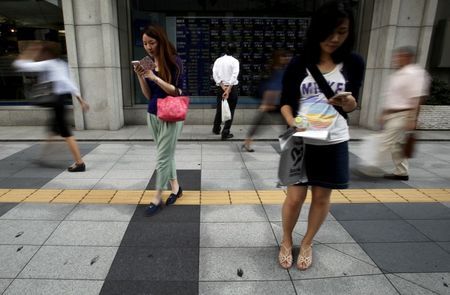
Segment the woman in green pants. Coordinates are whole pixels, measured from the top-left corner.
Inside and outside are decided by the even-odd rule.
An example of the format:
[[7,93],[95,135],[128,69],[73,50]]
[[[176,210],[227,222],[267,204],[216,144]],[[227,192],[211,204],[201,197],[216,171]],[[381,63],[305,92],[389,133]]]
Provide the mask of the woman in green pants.
[[175,162],[175,150],[178,137],[182,131],[183,122],[168,122],[160,120],[157,116],[157,99],[163,99],[168,96],[179,96],[182,92],[182,85],[184,80],[183,73],[183,69],[181,60],[177,55],[175,47],[169,42],[165,31],[161,27],[155,26],[148,26],[142,33],[142,39],[145,51],[147,52],[153,61],[150,66],[143,67],[142,64],[134,64],[134,70],[137,75],[141,89],[145,97],[149,100],[148,107],[147,121],[149,127],[152,131],[157,148],[157,166],[156,193],[153,199],[145,211],[146,215],[151,215],[162,209],[162,191],[167,187],[167,183],[170,183],[172,192],[166,202],[166,205],[170,205],[176,202],[177,198],[182,197],[182,189],[177,180]]

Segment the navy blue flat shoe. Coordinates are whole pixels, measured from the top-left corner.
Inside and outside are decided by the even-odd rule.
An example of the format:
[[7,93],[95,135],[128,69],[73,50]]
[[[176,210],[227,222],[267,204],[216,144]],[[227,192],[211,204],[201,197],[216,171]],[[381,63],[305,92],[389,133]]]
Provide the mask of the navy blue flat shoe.
[[146,216],[151,216],[155,214],[160,210],[162,209],[162,201],[160,201],[159,204],[150,203],[149,206],[146,207],[144,212]]
[[166,205],[171,205],[175,203],[177,199],[181,197],[183,193],[183,191],[181,187],[179,187],[179,189],[177,193],[178,194],[171,193],[167,200],[166,201]]

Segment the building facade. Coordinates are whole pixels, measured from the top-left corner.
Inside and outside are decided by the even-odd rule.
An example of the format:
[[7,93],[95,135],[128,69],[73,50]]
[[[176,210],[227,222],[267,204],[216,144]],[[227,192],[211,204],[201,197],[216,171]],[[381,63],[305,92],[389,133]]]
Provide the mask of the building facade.
[[[69,63],[74,79],[80,87],[82,95],[90,102],[91,110],[84,114],[77,104],[73,105],[73,122],[76,129],[92,129],[117,130],[125,125],[145,124],[146,106],[129,62],[144,57],[139,32],[146,24],[155,23],[165,27],[171,41],[175,44],[187,70],[187,85],[192,101],[186,124],[212,124],[215,101],[210,73],[212,62],[219,55],[224,42],[234,41],[240,47],[241,72],[240,99],[235,116],[235,124],[249,124],[257,111],[257,86],[262,77],[271,52],[279,48],[286,49],[294,53],[301,48],[310,15],[325,1],[301,0],[251,0],[231,1],[209,0],[188,1],[178,0],[156,1],[126,0],[75,0],[33,1],[0,1],[1,46],[0,65],[1,90],[0,99],[0,125],[44,125],[48,115],[46,111],[29,106],[27,91],[31,78],[14,72],[9,65],[27,41],[50,37],[61,44],[63,56]],[[350,124],[376,129],[376,119],[381,103],[381,94],[383,82],[391,71],[390,56],[393,48],[406,45],[418,47],[418,62],[443,79],[450,81],[448,60],[443,53],[450,45],[435,37],[448,33],[449,5],[446,0],[351,0],[356,18],[357,43],[355,49],[365,58],[367,65],[364,84],[361,94],[361,107],[350,115]],[[268,123],[283,123],[276,121]]]

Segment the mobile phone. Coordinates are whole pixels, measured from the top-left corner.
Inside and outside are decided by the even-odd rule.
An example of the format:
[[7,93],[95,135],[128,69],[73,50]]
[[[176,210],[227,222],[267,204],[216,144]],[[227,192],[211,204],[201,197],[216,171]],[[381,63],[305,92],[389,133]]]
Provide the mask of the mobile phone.
[[343,99],[341,98],[345,97],[349,95],[352,95],[352,92],[340,92],[338,93],[329,99]]
[[136,66],[140,64],[140,61],[136,60],[132,61],[131,60],[131,64],[134,66]]
[[146,56],[139,61],[140,65],[144,68],[144,70],[148,71],[149,70],[153,70],[155,68],[155,64],[153,59],[149,56]]

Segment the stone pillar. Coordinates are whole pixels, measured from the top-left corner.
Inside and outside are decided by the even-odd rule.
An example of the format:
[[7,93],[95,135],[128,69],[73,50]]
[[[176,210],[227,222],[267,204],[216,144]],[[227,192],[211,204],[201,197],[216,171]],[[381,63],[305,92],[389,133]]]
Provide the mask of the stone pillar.
[[117,16],[117,5],[116,0],[62,0],[67,47],[68,61],[75,80],[80,86],[81,94],[89,103],[91,107],[90,111],[83,114],[78,103],[74,100],[74,117],[76,129],[87,129],[118,130],[124,125],[122,91],[120,72],[120,61]]
[[363,88],[360,121],[360,125],[371,129],[378,129],[377,119],[383,104],[382,99],[384,88],[388,75],[392,72],[391,63],[391,55],[393,49],[403,46],[413,46],[417,48],[418,53],[417,62],[425,67],[427,61],[434,21],[438,0],[375,0],[373,6],[372,24],[370,31],[370,37],[366,69],[366,74]]

